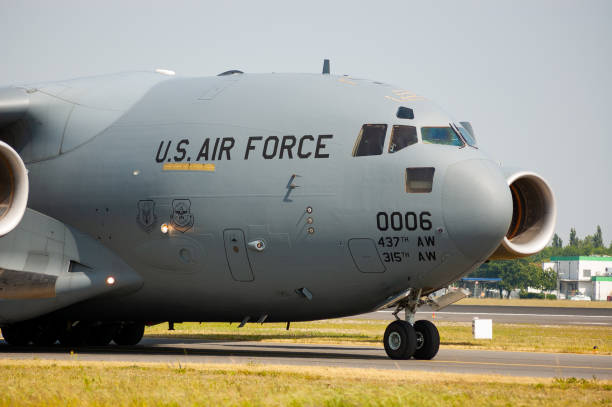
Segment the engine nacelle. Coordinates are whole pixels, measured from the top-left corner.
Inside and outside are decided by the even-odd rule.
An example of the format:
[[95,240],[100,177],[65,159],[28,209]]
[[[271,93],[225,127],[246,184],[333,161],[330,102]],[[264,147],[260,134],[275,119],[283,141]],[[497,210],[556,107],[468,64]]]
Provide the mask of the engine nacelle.
[[511,223],[507,233],[497,250],[491,256],[489,260],[512,259],[530,256],[539,252],[548,244],[553,235],[556,222],[556,205],[554,195],[548,183],[540,176],[532,172],[524,171],[514,171],[508,177],[508,184],[511,191],[513,203],[513,213]]
[[0,141],[0,237],[10,232],[19,224],[25,213],[27,206],[29,186],[27,170],[23,161],[17,152],[9,145],[4,142]]

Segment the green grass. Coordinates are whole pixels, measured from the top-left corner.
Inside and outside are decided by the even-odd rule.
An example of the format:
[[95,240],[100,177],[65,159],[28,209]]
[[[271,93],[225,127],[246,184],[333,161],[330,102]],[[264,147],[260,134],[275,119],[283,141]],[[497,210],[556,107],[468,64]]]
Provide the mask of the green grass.
[[520,299],[478,298],[465,298],[455,303],[458,305],[476,305],[499,306],[521,306],[544,307],[571,308],[608,308],[612,309],[612,301],[582,301],[560,300],[530,299]]
[[253,365],[174,365],[88,362],[0,361],[0,406],[201,406],[466,406],[479,405],[502,406],[608,406],[612,403],[612,382],[599,380],[518,378],[490,375],[473,375],[383,370],[310,367],[285,367]]
[[[293,322],[289,331],[285,330],[285,324],[248,324],[242,328],[226,323],[189,323],[175,324],[175,331],[167,331],[167,323],[146,328],[145,335],[153,337],[175,337],[205,340],[257,341],[362,345],[382,347],[382,336],[389,321],[353,319],[346,318],[311,322]],[[471,323],[436,322],[441,338],[441,347],[454,348],[523,351],[612,354],[612,328],[596,326],[549,326],[514,324],[493,324],[493,340],[476,340],[472,338]]]

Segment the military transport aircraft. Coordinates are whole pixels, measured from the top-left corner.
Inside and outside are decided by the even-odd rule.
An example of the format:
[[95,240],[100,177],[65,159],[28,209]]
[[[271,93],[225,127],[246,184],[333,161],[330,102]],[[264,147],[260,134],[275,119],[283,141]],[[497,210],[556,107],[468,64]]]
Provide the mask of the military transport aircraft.
[[392,307],[396,318],[384,333],[384,347],[390,358],[434,358],[439,348],[439,333],[431,321],[415,321],[416,308],[426,303],[438,309],[465,296],[457,291],[436,297],[432,294],[489,260],[527,256],[543,249],[552,235],[556,216],[554,195],[545,180],[534,172],[504,168],[480,152],[470,122],[457,122],[427,99],[402,88],[354,77],[330,75],[327,62],[322,74],[246,74],[235,69],[212,77],[178,77],[171,71],[133,72],[0,89],[0,324],[5,341],[12,345],[109,345],[134,345],[141,340],[146,324],[183,321],[224,321],[240,323],[289,322],[347,316]]

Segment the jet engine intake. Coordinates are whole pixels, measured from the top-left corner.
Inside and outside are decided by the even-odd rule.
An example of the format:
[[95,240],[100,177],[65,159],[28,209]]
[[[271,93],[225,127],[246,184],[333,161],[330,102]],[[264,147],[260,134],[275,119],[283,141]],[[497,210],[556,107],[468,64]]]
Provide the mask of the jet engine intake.
[[497,250],[491,256],[489,260],[512,259],[530,256],[539,252],[548,244],[553,235],[556,222],[556,205],[554,195],[548,183],[540,176],[532,172],[524,171],[517,171],[510,174],[507,178],[513,201],[513,212],[511,224],[506,235]]
[[13,230],[20,222],[26,210],[28,198],[29,186],[27,170],[23,161],[19,155],[11,146],[4,142],[0,141],[0,237]]

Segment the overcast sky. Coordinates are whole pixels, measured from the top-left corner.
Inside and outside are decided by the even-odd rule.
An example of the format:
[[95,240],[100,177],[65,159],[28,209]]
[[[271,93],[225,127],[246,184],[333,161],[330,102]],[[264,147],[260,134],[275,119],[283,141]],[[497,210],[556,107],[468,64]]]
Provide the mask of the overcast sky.
[[133,70],[169,68],[181,75],[213,75],[232,68],[250,72],[320,72],[323,58],[331,58],[332,73],[354,75],[396,84],[432,99],[458,119],[471,121],[482,149],[503,164],[534,170],[544,176],[554,188],[558,204],[558,231],[566,244],[570,227],[575,226],[579,236],[593,233],[598,223],[602,226],[606,245],[612,238],[612,54],[612,1],[351,1],[345,2],[235,1],[50,1],[0,0],[0,86]]

